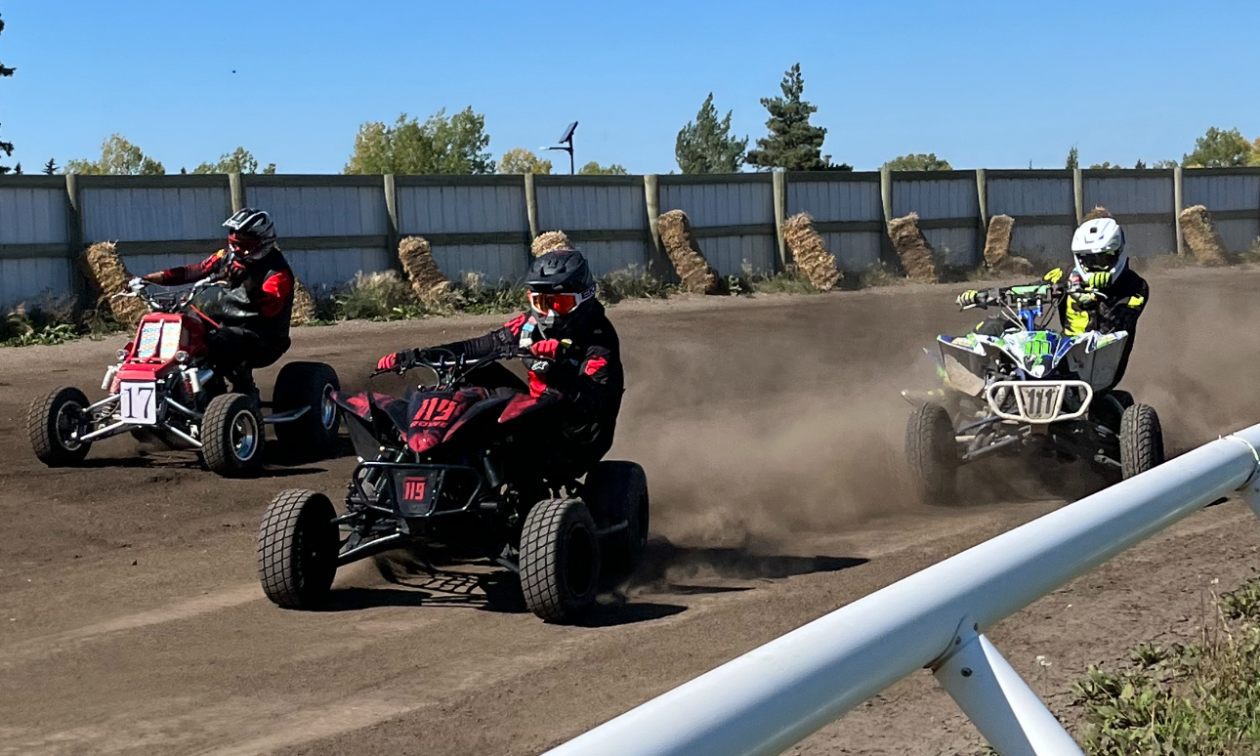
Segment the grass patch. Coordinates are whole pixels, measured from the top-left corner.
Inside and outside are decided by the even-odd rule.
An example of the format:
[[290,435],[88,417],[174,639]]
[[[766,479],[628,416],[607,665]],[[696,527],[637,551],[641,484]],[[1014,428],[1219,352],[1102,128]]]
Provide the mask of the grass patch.
[[678,286],[665,283],[645,272],[641,272],[633,265],[626,269],[611,272],[598,280],[597,297],[606,304],[611,305],[629,299],[665,299],[677,292]]
[[6,314],[0,324],[0,347],[15,347],[37,345],[57,345],[85,337],[95,340],[122,330],[106,304],[92,311],[85,312],[76,317],[68,301],[47,299],[42,303],[35,305],[20,304]]
[[1252,580],[1237,590],[1216,598],[1214,616],[1204,625],[1199,642],[1187,645],[1175,644],[1166,647],[1144,644],[1133,650],[1128,667],[1116,672],[1091,665],[1086,677],[1072,687],[1085,712],[1085,723],[1081,738],[1087,752],[1099,756],[1125,756],[1140,754],[1254,754],[1260,751],[1260,580]]

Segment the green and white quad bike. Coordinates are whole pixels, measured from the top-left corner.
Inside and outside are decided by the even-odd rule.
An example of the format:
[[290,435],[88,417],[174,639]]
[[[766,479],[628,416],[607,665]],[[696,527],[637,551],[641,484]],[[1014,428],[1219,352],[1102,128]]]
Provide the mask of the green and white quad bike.
[[944,383],[944,389],[921,394],[901,392],[916,407],[907,421],[906,454],[913,489],[923,503],[951,503],[957,495],[957,471],[962,465],[997,454],[1030,457],[1035,471],[1049,485],[1062,477],[1062,463],[1082,461],[1107,478],[1131,477],[1164,462],[1161,424],[1153,407],[1135,403],[1127,392],[1109,390],[1124,353],[1127,331],[1067,336],[1047,328],[1063,297],[1075,293],[1072,287],[1045,284],[981,291],[975,307],[1000,306],[1005,330],[1001,337],[974,333],[962,337],[938,336],[939,358],[926,349]]

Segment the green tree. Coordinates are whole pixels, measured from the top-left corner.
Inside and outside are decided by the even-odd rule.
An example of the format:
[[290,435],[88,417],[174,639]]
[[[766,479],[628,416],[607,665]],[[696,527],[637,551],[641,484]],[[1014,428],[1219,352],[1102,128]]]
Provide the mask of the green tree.
[[948,171],[953,170],[950,164],[945,159],[938,159],[934,153],[922,154],[911,153],[894,159],[885,163],[884,167],[894,171]]
[[1108,161],[1104,161],[1103,163],[1099,163],[1090,165],[1089,170],[1108,169],[1118,169],[1123,167],[1117,164],[1114,165]]
[[71,160],[66,164],[65,172],[83,175],[165,175],[165,167],[160,163],[145,155],[139,146],[135,145],[117,133],[112,135],[103,142],[100,159],[95,162],[87,159]]
[[50,159],[45,165],[42,172],[45,175],[56,175],[59,169],[55,162],[55,159],[50,158]]
[[739,139],[730,135],[732,111],[728,111],[723,119],[718,119],[711,91],[699,111],[694,122],[688,122],[679,132],[676,139],[676,159],[683,174],[718,174],[738,172],[744,163],[749,138]]
[[1070,149],[1065,162],[1065,168],[1071,170],[1079,168],[1079,152],[1077,147],[1074,144]]
[[628,175],[628,171],[622,166],[614,163],[607,166],[601,166],[597,161],[590,161],[578,170],[578,175]]
[[848,166],[831,164],[829,155],[824,157],[821,152],[827,129],[810,124],[810,116],[817,111],[817,107],[802,99],[804,82],[798,62],[786,73],[781,83],[782,97],[762,98],[760,102],[771,115],[766,124],[769,134],[757,140],[757,148],[749,151],[746,157],[747,163],[764,170],[778,168],[787,170],[806,171],[835,169],[848,170]]
[[[15,149],[12,143],[0,139],[0,152],[4,153],[6,157],[10,157]],[[4,78],[11,77],[16,69],[0,64],[0,78]],[[11,169],[7,166],[0,165],[0,175],[9,173]],[[3,20],[0,18],[0,33],[2,33],[5,27]]]
[[1182,165],[1186,167],[1238,167],[1250,165],[1254,157],[1255,146],[1240,134],[1237,128],[1226,131],[1211,126],[1204,135],[1196,140],[1196,149],[1183,157]]
[[[226,174],[230,173],[253,174],[259,173],[259,163],[253,155],[242,147],[238,147],[231,154],[223,154],[216,164],[202,163],[192,170],[192,174]],[[272,163],[265,167],[260,173],[268,175],[276,173],[276,165]]]
[[356,137],[354,151],[344,170],[345,174],[448,174],[461,175],[494,173],[495,164],[488,149],[490,138],[485,132],[485,118],[469,107],[447,118],[444,109],[431,116],[422,124],[402,113],[392,127],[380,122],[369,122],[362,125]]
[[534,153],[524,148],[514,148],[503,154],[498,166],[498,174],[550,174],[552,169],[552,161],[539,159]]
[[1170,169],[1178,167],[1179,165],[1178,161],[1169,159],[1157,161],[1151,165],[1152,168],[1159,169]]

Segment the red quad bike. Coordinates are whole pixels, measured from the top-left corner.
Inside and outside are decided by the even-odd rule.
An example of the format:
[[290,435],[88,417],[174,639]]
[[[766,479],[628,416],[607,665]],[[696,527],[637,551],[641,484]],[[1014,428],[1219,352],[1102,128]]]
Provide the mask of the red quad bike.
[[60,387],[31,404],[27,427],[35,455],[50,468],[81,464],[94,442],[128,432],[142,440],[160,442],[172,449],[198,449],[207,468],[221,476],[243,476],[261,468],[266,425],[274,425],[278,441],[295,456],[311,458],[330,455],[337,445],[338,419],[332,395],[341,386],[333,368],[323,363],[297,362],[286,364],[278,375],[271,402],[256,402],[255,397],[229,392],[224,378],[207,363],[206,334],[218,326],[213,315],[224,308],[224,285],[203,280],[187,286],[171,287],[148,285],[135,292],[115,296],[137,296],[152,310],[141,319],[135,339],[118,352],[119,364],[107,368],[101,387],[109,396],[93,403],[76,387]]
[[636,568],[645,550],[649,521],[649,496],[644,469],[633,462],[602,461],[585,475],[585,481],[544,479],[531,465],[519,464],[522,451],[546,425],[551,398],[535,399],[518,386],[484,389],[486,373],[470,375],[482,367],[510,377],[503,365],[491,365],[498,357],[467,359],[448,351],[429,349],[420,363],[435,374],[436,384],[410,389],[403,400],[378,393],[334,396],[345,417],[359,460],[348,487],[344,514],[338,516],[327,495],[307,490],[285,490],[274,498],[262,519],[257,548],[259,575],[266,595],[281,608],[315,609],[326,603],[338,567],[404,545],[418,551],[431,573],[435,560],[448,564],[500,566],[518,575],[526,606],[545,621],[579,623],[594,605],[597,594],[615,586]]

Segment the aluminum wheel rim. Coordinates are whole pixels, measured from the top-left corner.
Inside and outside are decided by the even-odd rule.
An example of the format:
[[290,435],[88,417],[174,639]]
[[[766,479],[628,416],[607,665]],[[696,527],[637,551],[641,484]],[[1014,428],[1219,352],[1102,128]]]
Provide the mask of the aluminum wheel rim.
[[81,443],[78,439],[79,423],[77,415],[81,415],[83,408],[76,402],[66,402],[58,410],[55,420],[55,425],[58,442],[64,448],[69,451],[74,451],[80,448]]
[[234,418],[230,427],[230,443],[234,454],[240,461],[247,461],[253,457],[257,449],[258,433],[257,421],[252,411],[242,409]]
[[334,389],[331,384],[327,384],[324,389],[321,400],[321,422],[326,431],[332,429],[335,425],[337,417],[336,412],[336,404],[332,396]]

